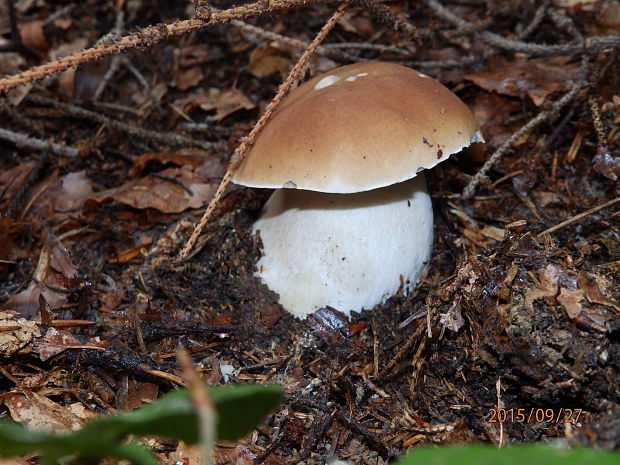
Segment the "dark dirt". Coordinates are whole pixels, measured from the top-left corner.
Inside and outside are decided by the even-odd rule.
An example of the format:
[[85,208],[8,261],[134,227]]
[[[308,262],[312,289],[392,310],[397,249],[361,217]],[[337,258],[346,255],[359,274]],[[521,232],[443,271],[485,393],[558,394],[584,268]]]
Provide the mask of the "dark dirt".
[[[406,41],[358,5],[330,36],[329,43],[356,42],[396,45],[406,52],[347,50],[359,59],[460,60],[476,54],[480,58],[466,68],[445,66],[423,70],[449,84],[474,110],[490,143],[470,149],[437,167],[427,176],[436,215],[434,256],[428,274],[411,296],[397,295],[373,309],[348,317],[328,308],[301,322],[282,310],[275,295],[253,276],[261,242],[250,229],[269,193],[234,186],[229,189],[199,239],[196,253],[180,266],[172,263],[203,210],[182,204],[186,185],[202,181],[212,193],[229,155],[277,89],[280,74],[259,78],[248,71],[251,51],[264,49],[268,41],[225,24],[128,54],[104,91],[101,106],[86,89],[79,100],[65,95],[62,82],[38,83],[16,104],[14,92],[0,106],[0,127],[80,148],[79,156],[70,158],[0,140],[0,302],[31,320],[69,320],[52,335],[49,324],[40,324],[41,335],[1,354],[0,393],[30,389],[64,406],[77,402],[96,413],[134,407],[176,386],[160,372],[182,376],[173,354],[179,345],[188,348],[207,383],[275,382],[283,385],[287,400],[257,432],[241,442],[251,456],[272,463],[322,463],[334,457],[359,463],[383,463],[419,444],[437,443],[564,440],[568,442],[620,450],[620,217],[616,203],[549,234],[539,234],[567,219],[620,196],[612,171],[592,165],[602,147],[588,98],[597,100],[610,157],[618,157],[619,91],[615,49],[592,55],[588,70],[593,79],[558,116],[518,139],[470,200],[459,195],[484,161],[507,137],[547,107],[534,105],[530,87],[495,93],[465,75],[506,71],[493,58],[502,52],[489,45],[443,34],[453,30],[429,8],[390,3],[393,13],[407,12],[421,35]],[[116,18],[113,2],[92,2],[94,9],[76,6],[64,16],[43,28],[49,51],[84,36],[88,46],[112,28]],[[509,1],[486,11],[483,2],[446,2],[464,18],[490,20],[487,29],[504,36],[532,22],[536,1],[512,8]],[[249,21],[293,38],[311,40],[333,9],[318,6]],[[33,95],[66,102],[138,128],[193,138],[193,152],[170,137],[169,143],[119,129],[60,105],[35,100]],[[232,104],[238,108],[218,121],[197,102],[199,88],[237,89],[257,107],[246,109],[237,100],[212,102],[218,110]],[[188,16],[184,8],[135,3],[136,12],[128,12],[126,30]],[[596,12],[577,8],[562,10],[584,35],[604,34]],[[570,40],[569,33],[543,26],[553,24],[548,17],[526,40],[551,44]],[[557,87],[554,73],[523,78],[553,101],[567,88]],[[68,174],[80,172],[92,190],[70,198],[60,189]],[[48,17],[58,6],[41,2],[17,14],[21,25]],[[37,61],[6,53],[2,73],[11,74]],[[110,60],[101,69],[74,80],[85,89],[99,86]],[[315,56],[310,73],[348,62]],[[38,272],[47,262],[44,284],[57,295],[38,299]],[[221,448],[218,463],[242,462],[239,449]],[[164,203],[145,203],[142,192],[171,191]],[[102,191],[141,182],[150,187],[98,195]],[[553,63],[571,73],[581,57]],[[178,80],[192,80],[191,67],[199,68],[203,75],[186,88]],[[282,55],[291,67],[298,52],[288,49]],[[8,25],[1,22],[3,38],[11,36]],[[143,163],[138,156],[156,153],[153,159]],[[0,406],[0,415],[14,416],[6,406]],[[103,350],[79,348],[75,345],[99,345]],[[62,349],[44,357],[51,344]],[[198,157],[190,164],[178,155]],[[498,410],[509,417],[498,422]]]

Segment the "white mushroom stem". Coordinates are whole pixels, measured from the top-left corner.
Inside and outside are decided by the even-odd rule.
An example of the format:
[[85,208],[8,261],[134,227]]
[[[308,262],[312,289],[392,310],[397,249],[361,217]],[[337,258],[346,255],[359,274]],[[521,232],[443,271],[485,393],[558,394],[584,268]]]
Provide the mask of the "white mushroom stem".
[[433,237],[433,218],[431,201],[422,174],[410,180],[379,189],[354,194],[335,194],[293,189],[277,189],[267,202],[260,217],[253,229],[260,232],[265,252],[257,264],[258,274],[268,287],[278,293],[282,306],[300,318],[322,307],[330,306],[347,313],[365,308],[369,309],[397,292],[403,278],[406,291],[412,288],[423,273],[431,253]]

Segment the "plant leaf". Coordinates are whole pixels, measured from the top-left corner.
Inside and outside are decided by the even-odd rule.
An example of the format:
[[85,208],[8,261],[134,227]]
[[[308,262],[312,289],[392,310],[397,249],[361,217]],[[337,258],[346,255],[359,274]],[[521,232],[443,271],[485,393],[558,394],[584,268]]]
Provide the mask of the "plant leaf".
[[[156,436],[185,441],[189,444],[199,442],[197,417],[188,390],[178,390],[167,394],[151,404],[133,411],[99,417],[87,423],[82,429],[72,433],[62,435],[30,430],[21,425],[8,422],[0,423],[0,456],[13,457],[35,452],[42,454],[44,465],[56,463],[62,458],[65,463],[77,458],[101,459],[107,457],[127,460],[138,465],[155,465],[159,463],[157,457],[142,446],[125,442],[129,435],[142,436]],[[246,385],[210,387],[209,391],[219,418],[217,438],[224,440],[235,440],[246,435],[260,423],[270,411],[278,405],[282,396],[282,389],[275,385]]]
[[620,454],[612,452],[595,449],[578,448],[574,449],[562,449],[546,444],[521,444],[500,449],[489,445],[475,445],[451,447],[425,447],[414,450],[394,465],[521,465],[525,464],[530,465],[617,465],[620,461]]

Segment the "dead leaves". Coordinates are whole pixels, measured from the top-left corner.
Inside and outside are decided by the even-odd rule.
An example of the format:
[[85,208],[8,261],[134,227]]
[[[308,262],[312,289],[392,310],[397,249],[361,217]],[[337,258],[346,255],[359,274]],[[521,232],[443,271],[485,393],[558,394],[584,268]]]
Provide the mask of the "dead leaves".
[[581,271],[577,274],[558,266],[549,264],[538,272],[538,279],[533,278],[536,282],[536,287],[525,292],[524,299],[524,305],[531,313],[535,313],[534,302],[539,299],[543,299],[552,306],[556,301],[564,310],[570,320],[583,322],[585,318],[593,323],[591,327],[604,331],[608,330],[607,325],[613,316],[609,311],[615,313],[616,317],[620,316],[620,305],[602,292],[599,283],[603,286],[606,281],[601,275],[588,273]]
[[25,348],[32,342],[34,338],[40,337],[41,335],[38,325],[34,322],[21,317],[18,312],[5,310],[0,312],[0,356],[8,358],[22,350],[31,351]]
[[198,109],[205,111],[215,111],[213,118],[214,121],[219,122],[229,115],[242,109],[249,110],[255,108],[255,104],[246,96],[240,90],[233,88],[226,90],[222,90],[218,88],[212,88],[206,89],[201,88],[174,102],[175,106],[180,108],[186,113],[190,113]]
[[249,71],[256,77],[261,78],[278,73],[283,80],[293,65],[291,54],[291,50],[274,42],[263,48],[257,48],[250,54]]
[[23,424],[35,430],[53,432],[78,430],[86,418],[85,410],[81,404],[77,404],[81,407],[72,406],[64,407],[54,402],[48,398],[32,391],[24,389],[20,392],[9,392],[0,396],[0,403],[3,403],[8,409],[13,420]]
[[480,87],[488,91],[492,91],[505,95],[516,97],[523,97],[528,96],[536,106],[541,106],[548,96],[559,91],[565,91],[569,89],[578,67],[563,57],[544,60],[527,60],[523,59],[506,62],[502,60],[490,63],[490,71],[466,75],[465,78],[473,82]]

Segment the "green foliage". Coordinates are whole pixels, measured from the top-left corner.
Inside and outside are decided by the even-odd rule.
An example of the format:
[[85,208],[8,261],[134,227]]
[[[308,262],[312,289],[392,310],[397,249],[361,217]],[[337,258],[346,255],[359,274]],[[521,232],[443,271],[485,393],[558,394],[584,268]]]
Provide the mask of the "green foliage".
[[[89,422],[79,431],[63,435],[32,431],[20,425],[6,422],[0,425],[0,456],[11,457],[37,452],[42,453],[44,465],[75,460],[99,460],[107,457],[126,460],[139,465],[155,465],[159,463],[157,457],[142,446],[126,442],[129,436],[154,436],[180,440],[190,444],[197,443],[199,436],[197,416],[187,390],[180,390],[169,393],[151,404],[133,411],[99,417]],[[218,439],[233,441],[245,436],[261,422],[267,414],[277,406],[281,399],[282,392],[279,386],[247,385],[211,387],[209,391],[219,419],[217,434]]]
[[522,444],[506,447],[501,449],[488,445],[474,445],[451,447],[426,447],[415,449],[395,465],[590,465],[618,465],[620,461],[620,454],[603,450],[579,448],[569,450],[542,444]]

